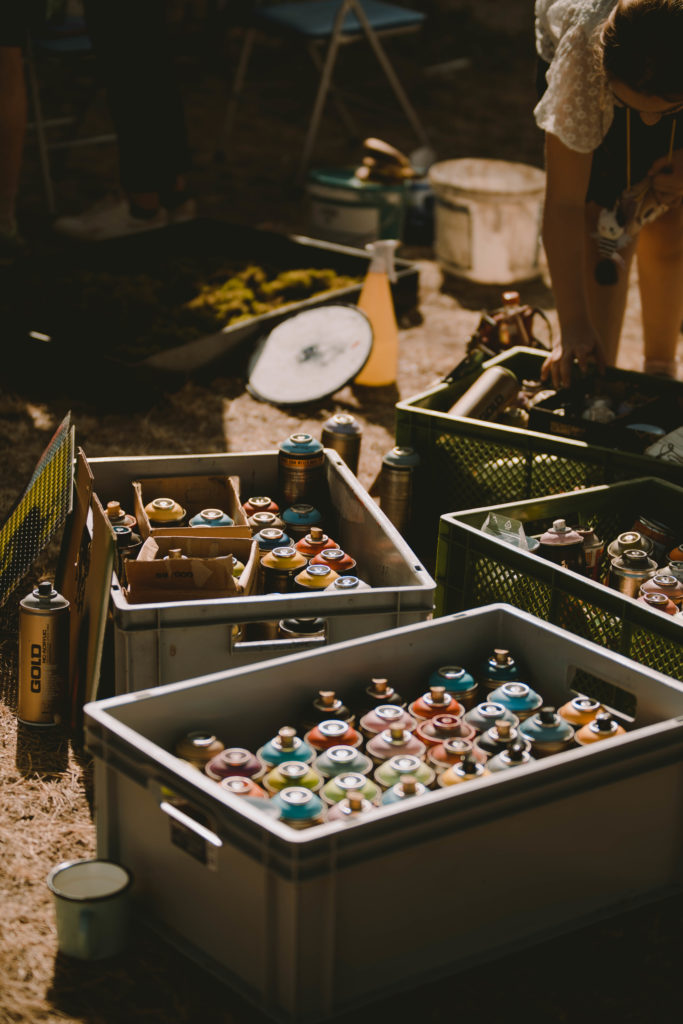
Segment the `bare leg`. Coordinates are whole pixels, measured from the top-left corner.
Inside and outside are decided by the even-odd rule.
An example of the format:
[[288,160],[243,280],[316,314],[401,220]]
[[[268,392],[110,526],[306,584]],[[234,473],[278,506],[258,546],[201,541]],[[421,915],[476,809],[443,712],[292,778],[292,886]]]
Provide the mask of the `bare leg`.
[[634,243],[619,252],[626,265],[618,267],[618,279],[614,285],[600,285],[595,278],[595,269],[600,257],[597,246],[597,240],[592,236],[596,233],[599,208],[596,203],[588,203],[586,210],[586,247],[585,266],[586,276],[585,285],[589,314],[594,328],[602,342],[606,365],[615,365],[617,356],[627,297],[630,268],[635,248]]
[[27,116],[27,105],[22,50],[18,47],[0,47],[0,135],[0,234],[12,235],[15,230],[15,202],[18,190],[22,163],[24,140]]
[[650,372],[663,372],[676,376],[676,353],[680,337],[681,323],[683,319],[683,208],[678,206],[641,230],[637,251],[639,286],[641,296],[644,339],[645,368]]

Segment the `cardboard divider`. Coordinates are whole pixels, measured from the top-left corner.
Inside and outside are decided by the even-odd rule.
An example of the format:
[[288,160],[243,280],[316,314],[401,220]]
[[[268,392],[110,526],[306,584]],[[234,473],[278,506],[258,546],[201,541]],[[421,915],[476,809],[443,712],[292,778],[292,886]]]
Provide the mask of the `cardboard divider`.
[[[144,542],[137,558],[126,563],[128,586],[124,593],[129,603],[135,604],[162,601],[208,600],[212,598],[241,597],[254,593],[256,573],[257,543],[251,539],[233,536],[216,536],[216,528],[191,528],[179,537],[177,532],[151,536]],[[238,579],[232,575],[233,555],[246,566]],[[184,558],[166,558],[169,551],[176,548],[182,549]]]
[[186,476],[147,478],[133,481],[134,511],[143,540],[155,535],[183,537],[193,533],[200,527],[153,527],[145,510],[146,504],[160,497],[173,497],[185,510],[187,523],[195,515],[208,508],[217,508],[231,516],[234,521],[234,526],[209,527],[218,536],[251,538],[251,533],[239,497],[240,484],[238,476]]

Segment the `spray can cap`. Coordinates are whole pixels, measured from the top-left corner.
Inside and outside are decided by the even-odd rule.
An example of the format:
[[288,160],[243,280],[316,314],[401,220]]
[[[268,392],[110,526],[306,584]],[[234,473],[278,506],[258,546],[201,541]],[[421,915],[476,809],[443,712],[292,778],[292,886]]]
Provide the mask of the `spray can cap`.
[[353,790],[347,793],[347,798],[349,809],[353,812],[358,812],[363,809],[364,799],[361,793],[355,790]]
[[592,731],[603,734],[611,733],[616,731],[618,727],[617,723],[608,712],[600,712],[589,726]]
[[379,239],[369,243],[364,247],[371,255],[371,260],[369,268],[369,272],[386,273],[389,279],[392,283],[396,281],[396,273],[394,265],[394,259],[395,251],[399,244],[399,240],[389,239]]
[[296,730],[291,727],[283,727],[278,730],[278,735],[280,743],[281,749],[286,750],[290,750],[295,747],[294,740],[296,736]]

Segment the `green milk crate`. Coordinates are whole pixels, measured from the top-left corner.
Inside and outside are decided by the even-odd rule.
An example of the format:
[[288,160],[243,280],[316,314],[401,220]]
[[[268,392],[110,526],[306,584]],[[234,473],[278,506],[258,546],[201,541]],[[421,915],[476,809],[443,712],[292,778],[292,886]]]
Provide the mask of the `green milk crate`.
[[[564,518],[569,525],[589,522],[606,545],[631,526],[639,515],[666,522],[679,531],[683,541],[683,488],[653,478],[634,480],[514,503],[508,503],[442,515],[439,526],[435,577],[437,582],[436,609],[437,616],[502,601],[678,680],[683,680],[683,624],[662,612],[652,610],[624,594],[480,531],[489,512],[520,521],[528,535],[540,534],[558,518]],[[610,562],[605,549],[598,575],[603,579]]]
[[[660,478],[683,486],[683,464],[577,440],[481,420],[446,415],[448,409],[482,371],[497,364],[511,370],[520,379],[538,379],[546,353],[538,349],[517,347],[482,363],[473,374],[455,379],[452,375],[429,390],[396,404],[396,444],[415,447],[420,457],[413,490],[415,497],[410,534],[411,545],[431,569],[433,562],[439,515],[501,502],[517,501],[647,476]],[[656,381],[656,387],[683,398],[683,383]],[[614,369],[609,374],[619,378],[643,380],[643,375]]]

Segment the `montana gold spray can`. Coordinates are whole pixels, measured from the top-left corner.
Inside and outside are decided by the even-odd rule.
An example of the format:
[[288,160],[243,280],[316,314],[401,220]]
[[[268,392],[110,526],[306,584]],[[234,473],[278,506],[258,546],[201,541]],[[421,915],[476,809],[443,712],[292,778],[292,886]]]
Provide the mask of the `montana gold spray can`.
[[401,534],[406,534],[411,525],[415,469],[419,464],[419,454],[410,446],[396,446],[384,456],[379,480],[380,498],[380,507]]
[[20,602],[19,621],[18,701],[17,714],[19,721],[34,726],[53,726],[58,724],[66,701],[68,684],[69,644],[69,602],[54,589],[51,581],[45,580]]
[[362,432],[361,426],[353,415],[345,413],[339,413],[332,416],[323,424],[321,438],[323,446],[337,451],[353,474],[357,474]]

